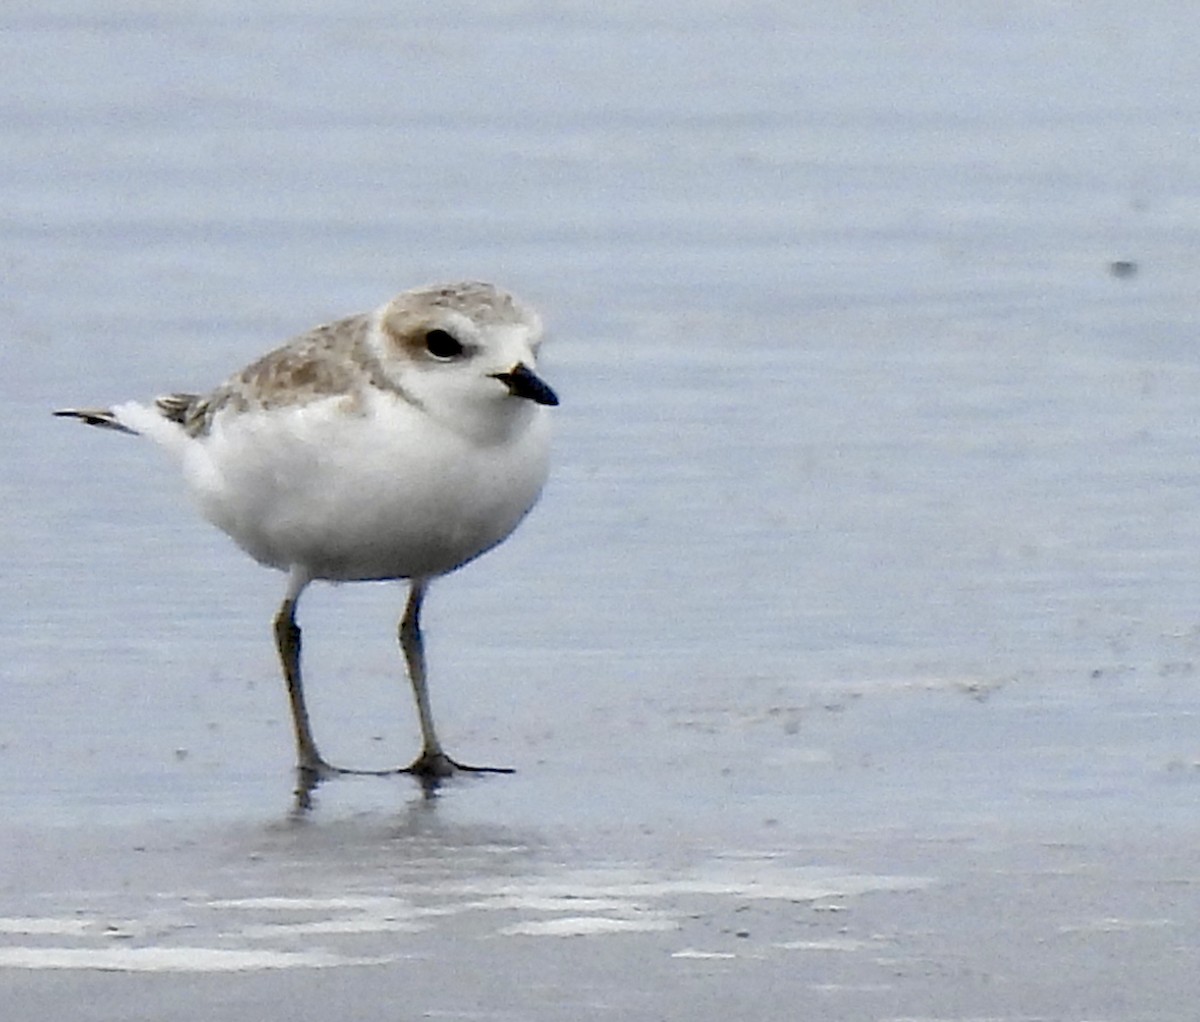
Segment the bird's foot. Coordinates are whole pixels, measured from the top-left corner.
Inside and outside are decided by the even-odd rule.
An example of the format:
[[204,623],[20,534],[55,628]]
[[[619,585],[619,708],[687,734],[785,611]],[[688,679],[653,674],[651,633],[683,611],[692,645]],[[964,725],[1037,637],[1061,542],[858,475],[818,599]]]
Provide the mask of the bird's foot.
[[299,816],[306,814],[313,806],[313,794],[322,782],[345,771],[331,765],[316,755],[303,758],[296,768],[297,784],[294,794],[294,812]]
[[403,768],[398,772],[412,775],[426,781],[440,781],[461,773],[487,773],[510,774],[515,772],[514,768],[500,767],[486,767],[466,765],[453,759],[440,750],[436,751],[425,750],[407,767]]
[[348,772],[342,768],[334,766],[318,755],[303,757],[297,765],[297,772],[300,782],[314,786],[324,780],[334,776]]
[[295,793],[295,810],[298,815],[306,814],[313,806],[313,794],[326,779],[338,776],[380,776],[402,774],[411,775],[417,779],[428,796],[433,796],[443,782],[458,774],[480,774],[484,773],[509,774],[516,772],[513,768],[501,767],[473,766],[458,762],[441,751],[424,750],[408,767],[388,770],[373,770],[336,767],[318,756],[306,757],[297,767],[297,787]]

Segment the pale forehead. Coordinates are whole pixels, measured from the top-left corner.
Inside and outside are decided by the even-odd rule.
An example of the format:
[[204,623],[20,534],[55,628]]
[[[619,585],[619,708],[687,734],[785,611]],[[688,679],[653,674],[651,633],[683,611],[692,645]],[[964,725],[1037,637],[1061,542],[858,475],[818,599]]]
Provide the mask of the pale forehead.
[[407,318],[437,317],[439,313],[451,313],[467,317],[480,327],[520,327],[537,332],[540,328],[540,321],[532,309],[520,302],[512,295],[490,284],[479,282],[463,282],[416,289],[402,293],[390,303],[390,313]]

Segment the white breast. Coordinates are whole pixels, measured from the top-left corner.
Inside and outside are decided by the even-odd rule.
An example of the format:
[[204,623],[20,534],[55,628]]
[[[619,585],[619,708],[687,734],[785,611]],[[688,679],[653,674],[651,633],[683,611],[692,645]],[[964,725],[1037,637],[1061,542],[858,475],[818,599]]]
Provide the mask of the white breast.
[[343,397],[329,397],[303,405],[259,411],[231,411],[218,416],[209,435],[193,440],[182,454],[187,480],[205,516],[260,562],[281,569],[303,568],[311,577],[339,581],[423,577],[447,573],[505,539],[535,503],[547,476],[549,441],[546,410],[530,402],[513,399],[496,403],[503,420],[489,442],[452,432],[409,403],[383,393],[364,405]]

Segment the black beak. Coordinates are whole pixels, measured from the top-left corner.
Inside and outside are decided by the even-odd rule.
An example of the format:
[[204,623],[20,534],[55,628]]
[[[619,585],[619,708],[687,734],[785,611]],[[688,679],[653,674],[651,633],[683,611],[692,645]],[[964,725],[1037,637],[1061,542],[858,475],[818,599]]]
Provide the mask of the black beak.
[[545,382],[523,363],[518,363],[510,371],[493,374],[494,378],[505,384],[512,395],[530,400],[542,405],[555,406],[559,403],[557,395]]

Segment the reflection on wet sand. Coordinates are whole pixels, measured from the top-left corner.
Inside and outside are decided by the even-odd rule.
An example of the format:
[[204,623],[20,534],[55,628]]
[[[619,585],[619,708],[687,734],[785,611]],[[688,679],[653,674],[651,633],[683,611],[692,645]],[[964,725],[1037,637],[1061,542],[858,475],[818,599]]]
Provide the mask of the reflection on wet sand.
[[[874,876],[806,864],[792,853],[725,853],[670,868],[631,861],[587,861],[535,835],[496,826],[454,824],[443,819],[435,803],[421,798],[392,818],[374,814],[324,821],[307,814],[256,830],[240,828],[216,837],[221,868],[199,868],[179,876],[170,888],[140,890],[136,898],[108,889],[77,890],[65,901],[48,892],[39,899],[40,914],[0,919],[0,968],[204,973],[383,965],[430,954],[439,941],[566,937],[613,940],[658,933],[667,954],[696,958],[714,938],[702,923],[753,905],[774,905],[772,912],[795,918],[791,938],[809,937],[824,905],[829,939],[835,938],[832,911],[870,894],[906,894],[923,890],[930,881],[912,877]],[[786,948],[774,923],[768,933],[740,940],[740,952],[758,955]]]

